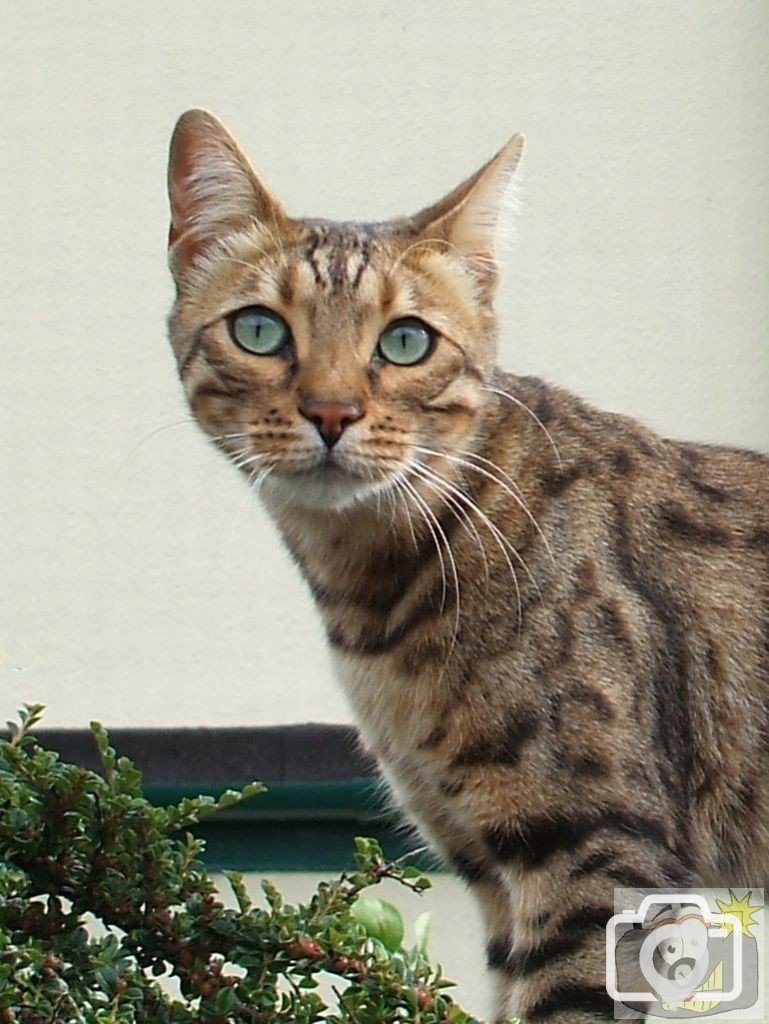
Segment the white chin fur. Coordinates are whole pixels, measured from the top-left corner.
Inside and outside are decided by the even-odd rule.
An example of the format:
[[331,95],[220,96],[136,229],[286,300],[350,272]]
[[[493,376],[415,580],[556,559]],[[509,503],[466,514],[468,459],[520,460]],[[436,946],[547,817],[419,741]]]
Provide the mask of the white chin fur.
[[344,509],[364,500],[382,488],[384,484],[366,481],[342,473],[319,470],[290,476],[280,476],[272,474],[262,483],[261,496],[270,504],[295,507],[300,506],[317,509],[322,508],[337,510]]

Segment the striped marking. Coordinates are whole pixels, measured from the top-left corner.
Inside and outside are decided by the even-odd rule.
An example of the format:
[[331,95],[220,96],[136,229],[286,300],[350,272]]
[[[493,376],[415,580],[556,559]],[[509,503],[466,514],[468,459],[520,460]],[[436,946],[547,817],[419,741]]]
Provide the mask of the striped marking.
[[664,528],[689,542],[711,545],[725,546],[731,543],[732,537],[729,531],[723,527],[695,521],[678,505],[671,503],[659,507],[659,519]]
[[500,729],[489,735],[483,736],[462,748],[451,761],[451,767],[474,767],[497,764],[510,767],[519,764],[522,754],[522,747],[539,733],[541,722],[533,708],[511,708],[507,713]]
[[471,885],[483,882],[497,882],[497,873],[489,862],[467,854],[457,852],[451,855],[450,860],[451,865],[458,876],[467,883]]
[[526,869],[541,868],[557,854],[575,850],[598,831],[618,832],[633,838],[651,840],[661,847],[677,854],[669,844],[666,831],[662,824],[649,818],[613,809],[596,814],[567,815],[562,812],[532,817],[490,827],[485,830],[484,838],[488,849],[500,862],[516,862]]
[[456,605],[456,594],[450,587],[444,591],[443,580],[439,579],[426,598],[417,609],[411,611],[401,624],[389,630],[382,626],[370,625],[361,629],[355,639],[349,637],[349,627],[329,627],[327,635],[331,645],[349,653],[370,656],[382,655],[391,652],[416,630],[428,622],[440,622]]
[[556,961],[565,959],[578,952],[588,945],[604,944],[605,938],[604,926],[587,925],[580,929],[566,934],[560,934],[534,947],[524,950],[510,951],[504,963],[500,966],[512,979],[521,980],[539,972],[548,967]]
[[184,381],[187,374],[198,355],[202,347],[203,335],[203,331],[199,330],[195,335],[190,346],[179,367],[179,372],[180,378]]
[[577,1010],[584,1015],[586,1021],[593,1021],[597,1018],[609,1020],[614,1020],[614,1002],[608,994],[603,986],[577,982],[567,981],[554,986],[532,1006],[524,1009],[524,1017],[528,1022],[547,1021],[557,1014],[569,1012],[569,1020],[574,1020],[574,1014]]
[[619,499],[614,499],[615,553],[618,568],[627,585],[634,590],[658,623],[665,640],[657,651],[657,665],[650,683],[657,711],[656,734],[658,747],[665,757],[664,765],[675,774],[670,777],[670,789],[680,794],[682,802],[687,803],[694,775],[695,747],[691,721],[689,684],[690,654],[685,640],[688,630],[681,607],[664,586],[650,574],[648,566],[639,562],[637,552],[642,549],[631,536],[629,512]]

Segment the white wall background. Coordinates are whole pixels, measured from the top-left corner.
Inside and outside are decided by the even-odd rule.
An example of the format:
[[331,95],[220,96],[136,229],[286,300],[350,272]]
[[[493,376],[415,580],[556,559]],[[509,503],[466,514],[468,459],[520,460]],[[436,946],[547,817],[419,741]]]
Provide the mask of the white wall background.
[[452,187],[518,129],[528,136],[523,209],[515,250],[505,261],[503,362],[518,371],[539,373],[609,407],[631,412],[669,434],[769,448],[769,188],[766,171],[769,154],[769,7],[764,0],[691,0],[687,3],[583,0],[370,0],[109,2],[4,2],[0,38],[3,143],[0,152],[0,469],[0,695],[6,718],[23,700],[47,702],[49,726],[82,726],[94,716],[111,725],[182,725],[344,720],[349,714],[331,679],[310,601],[262,512],[248,501],[241,481],[188,423],[163,327],[172,289],[163,263],[167,216],[164,181],[168,137],[179,112],[205,105],[223,117],[291,212],[370,219],[418,209]]

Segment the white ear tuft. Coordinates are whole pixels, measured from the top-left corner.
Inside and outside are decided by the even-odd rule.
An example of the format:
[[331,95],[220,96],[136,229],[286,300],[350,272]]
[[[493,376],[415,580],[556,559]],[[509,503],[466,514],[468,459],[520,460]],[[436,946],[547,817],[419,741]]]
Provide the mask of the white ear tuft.
[[204,110],[190,110],[181,116],[176,125],[171,142],[168,175],[168,187],[171,210],[169,245],[172,250],[172,264],[175,271],[183,271],[202,252],[220,237],[254,220],[274,222],[284,216],[281,206],[260,180],[235,141],[215,116]]

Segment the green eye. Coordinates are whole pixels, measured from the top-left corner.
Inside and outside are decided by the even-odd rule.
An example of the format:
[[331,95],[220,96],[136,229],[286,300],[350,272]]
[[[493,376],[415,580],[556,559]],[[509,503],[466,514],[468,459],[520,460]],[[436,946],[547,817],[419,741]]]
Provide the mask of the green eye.
[[393,321],[380,336],[377,350],[379,355],[386,360],[397,365],[413,365],[424,359],[431,351],[434,341],[434,331],[420,320],[414,317]]
[[227,319],[229,333],[235,343],[248,352],[259,355],[271,355],[276,353],[289,341],[290,333],[287,323],[278,314],[264,307],[250,307],[231,314]]

